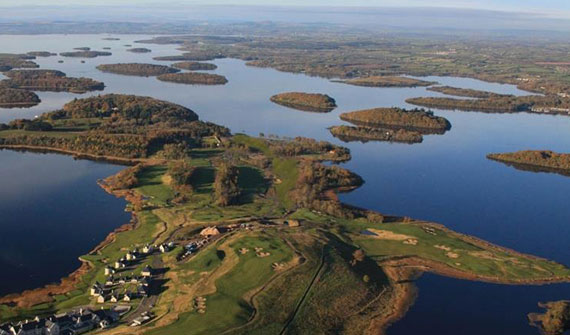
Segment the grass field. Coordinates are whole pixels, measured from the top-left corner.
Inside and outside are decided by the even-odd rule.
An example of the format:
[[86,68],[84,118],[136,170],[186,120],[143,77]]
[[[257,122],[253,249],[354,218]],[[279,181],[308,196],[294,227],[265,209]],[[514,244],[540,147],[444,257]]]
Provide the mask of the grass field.
[[[570,276],[570,270],[557,263],[542,259],[528,257],[517,253],[513,253],[505,249],[491,248],[461,235],[444,230],[436,229],[431,233],[425,230],[422,225],[398,223],[391,223],[376,225],[360,221],[353,221],[344,225],[352,233],[351,237],[357,245],[363,248],[368,256],[381,260],[386,257],[399,256],[416,256],[441,263],[453,268],[475,274],[509,280],[521,280],[547,278],[554,276]],[[391,232],[398,235],[386,238],[379,238],[360,233],[368,228]],[[403,242],[410,239],[416,240],[416,244],[407,244]]]
[[[200,314],[195,311],[187,312],[181,315],[179,320],[168,326],[148,333],[149,334],[197,334],[205,332],[216,333],[228,328],[240,325],[247,321],[252,311],[250,305],[244,298],[247,292],[259,287],[273,276],[275,272],[270,265],[275,262],[287,262],[293,256],[292,252],[286,244],[279,238],[267,234],[247,235],[231,241],[225,251],[220,247],[210,249],[190,261],[183,269],[214,273],[217,268],[222,266],[228,257],[237,257],[238,261],[231,269],[215,281],[216,292],[206,296],[207,300],[205,314]],[[259,247],[271,254],[266,257],[258,257],[252,248]],[[250,250],[244,255],[238,251],[242,248],[246,248]],[[198,276],[190,275],[186,280],[197,280]],[[235,254],[231,255],[224,254],[228,250]]]
[[138,176],[140,186],[136,187],[136,190],[145,196],[150,198],[150,201],[155,204],[161,206],[167,205],[170,200],[174,198],[174,192],[170,186],[164,183],[163,177],[167,170],[167,166],[150,166],[144,168],[142,172]]

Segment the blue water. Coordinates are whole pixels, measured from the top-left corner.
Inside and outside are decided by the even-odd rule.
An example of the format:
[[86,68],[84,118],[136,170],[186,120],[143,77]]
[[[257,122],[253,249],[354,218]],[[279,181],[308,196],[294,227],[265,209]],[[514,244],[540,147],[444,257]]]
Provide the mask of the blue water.
[[0,150],[0,232],[0,270],[0,295],[37,287],[54,282],[78,268],[80,264],[78,256],[87,253],[104,239],[107,234],[120,225],[128,223],[130,216],[124,210],[126,202],[104,192],[96,183],[97,179],[105,177],[117,172],[123,167],[75,159],[69,156],[52,154],[24,153],[4,150]]
[[[345,85],[324,79],[246,66],[242,61],[230,59],[215,60],[219,67],[214,73],[225,75],[230,82],[223,86],[191,86],[160,82],[154,78],[131,77],[99,72],[94,66],[102,63],[131,62],[170,63],[152,61],[153,56],[179,54],[174,45],[143,45],[153,50],[151,54],[134,54],[126,52],[123,45],[148,36],[120,36],[122,41],[103,41],[101,35],[53,36],[0,36],[3,52],[23,52],[32,50],[67,51],[79,46],[89,46],[96,50],[109,45],[114,56],[89,59],[83,65],[79,59],[53,57],[37,60],[41,67],[61,70],[72,76],[84,76],[103,81],[107,86],[103,93],[111,92],[147,95],[181,104],[195,110],[202,119],[228,126],[235,132],[275,134],[282,136],[307,136],[348,146],[354,158],[344,166],[361,175],[367,181],[360,189],[341,196],[342,201],[392,214],[405,215],[441,223],[457,231],[479,237],[516,250],[549,258],[570,266],[570,207],[567,200],[570,193],[570,178],[552,174],[520,171],[485,158],[487,153],[532,149],[547,149],[564,152],[570,151],[570,117],[526,114],[492,114],[435,110],[436,114],[448,118],[453,127],[446,134],[425,136],[423,143],[414,145],[379,142],[357,143],[344,143],[331,136],[326,127],[344,123],[337,118],[340,113],[363,108],[398,106],[413,107],[403,101],[409,97],[442,95],[422,88],[370,88]],[[492,285],[426,275],[417,282],[420,292],[417,302],[406,316],[389,329],[389,335],[410,334],[538,334],[527,324],[526,313],[538,310],[536,303],[546,300],[570,299],[570,284],[537,287]],[[329,114],[299,112],[269,102],[270,95],[291,90],[326,93],[335,98],[339,107]],[[0,109],[0,123],[19,117],[29,117],[58,108],[71,99],[100,93],[76,94],[39,92],[42,104],[29,109]],[[427,77],[444,85],[487,90],[499,93],[528,94],[511,85],[494,84],[466,78]],[[54,198],[60,198],[59,193],[52,193]],[[63,200],[58,205],[68,207]],[[28,175],[32,170],[21,170]]]

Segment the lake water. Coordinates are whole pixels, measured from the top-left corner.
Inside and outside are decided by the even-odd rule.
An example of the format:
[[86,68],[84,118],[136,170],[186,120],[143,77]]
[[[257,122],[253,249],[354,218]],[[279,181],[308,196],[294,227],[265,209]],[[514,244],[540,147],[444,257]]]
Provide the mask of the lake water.
[[[570,117],[526,114],[492,114],[435,110],[437,114],[445,117],[452,123],[452,129],[444,135],[425,136],[423,143],[414,145],[379,142],[359,143],[343,143],[331,136],[326,127],[345,123],[338,119],[339,113],[364,108],[397,106],[411,107],[404,102],[407,97],[441,95],[421,88],[370,88],[345,85],[324,79],[245,66],[243,61],[229,59],[215,60],[218,68],[214,73],[225,75],[230,82],[223,86],[191,86],[161,82],[153,78],[132,77],[103,73],[95,69],[97,64],[125,62],[170,63],[153,61],[151,57],[179,54],[174,45],[143,45],[154,51],[148,54],[130,54],[124,45],[149,36],[119,36],[121,41],[103,41],[103,35],[0,36],[3,52],[24,52],[33,50],[68,51],[75,47],[87,46],[97,50],[109,45],[114,56],[87,59],[81,64],[80,59],[56,57],[36,59],[42,68],[62,70],[70,76],[87,76],[106,83],[105,92],[147,95],[181,104],[195,110],[203,119],[227,126],[234,132],[275,134],[281,136],[306,136],[342,144],[351,149],[354,159],[343,165],[361,175],[367,183],[356,191],[340,196],[343,201],[387,213],[410,216],[438,222],[460,232],[476,236],[501,245],[569,264],[570,208],[567,204],[570,190],[570,178],[552,174],[525,172],[485,159],[486,153],[534,149],[548,149],[568,153],[570,145]],[[402,320],[389,329],[389,335],[418,333],[461,334],[538,334],[527,324],[526,313],[538,310],[537,301],[570,299],[570,285],[530,286],[510,286],[468,282],[426,274],[418,282],[420,293],[417,302]],[[339,107],[329,114],[300,112],[273,104],[269,100],[270,95],[291,90],[326,93],[335,98]],[[6,122],[15,118],[30,117],[58,108],[71,99],[102,93],[73,94],[39,92],[42,104],[28,109],[0,109],[0,122]],[[488,90],[499,93],[528,94],[511,85],[492,84],[465,78],[427,77],[446,85]],[[50,193],[66,211],[84,210],[81,206],[71,207],[59,194],[67,188],[57,186],[59,191]],[[11,165],[24,154],[14,153],[11,159],[0,155],[2,165]],[[34,167],[17,170],[26,175],[35,174]],[[27,190],[15,190],[13,195],[28,196]],[[111,229],[101,228],[103,236]],[[78,164],[72,160],[64,164]]]
[[80,264],[78,256],[86,253],[101,242],[110,231],[119,226],[129,222],[129,214],[124,212],[126,202],[106,193],[96,184],[96,180],[118,172],[123,167],[75,159],[70,156],[51,154],[25,153],[4,150],[0,150],[0,246],[0,266],[1,270],[0,287],[0,295],[37,287],[56,281],[78,268]]

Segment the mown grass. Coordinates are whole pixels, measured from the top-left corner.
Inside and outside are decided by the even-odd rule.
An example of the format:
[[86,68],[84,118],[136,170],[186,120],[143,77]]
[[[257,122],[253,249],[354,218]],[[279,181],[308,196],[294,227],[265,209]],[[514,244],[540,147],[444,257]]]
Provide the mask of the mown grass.
[[[183,334],[218,333],[225,329],[236,326],[247,321],[252,311],[247,301],[242,298],[247,292],[261,286],[274,275],[274,271],[270,265],[275,262],[285,262],[291,259],[293,253],[285,243],[277,237],[266,234],[245,236],[240,238],[230,244],[232,251],[239,255],[239,262],[227,273],[215,282],[217,290],[214,294],[207,296],[206,313],[200,314],[194,311],[183,313],[176,322],[168,326],[151,331],[147,334]],[[203,272],[203,266],[211,268],[217,265],[218,261],[228,256],[221,256],[219,251],[213,248],[206,254],[198,256],[190,262],[188,269],[195,269]],[[261,247],[272,255],[263,258],[257,257],[253,247]],[[249,252],[243,255],[238,252],[239,248],[248,248]]]
[[139,181],[136,190],[145,196],[150,198],[150,201],[155,204],[161,206],[167,205],[169,201],[173,199],[175,195],[171,187],[163,182],[163,177],[167,170],[167,166],[150,166],[144,168],[142,172],[138,176]]
[[[398,256],[416,256],[441,263],[451,267],[477,275],[487,276],[505,280],[519,280],[547,278],[551,276],[570,276],[570,270],[559,264],[546,260],[523,256],[500,249],[490,248],[461,236],[437,229],[435,231],[435,235],[426,232],[421,225],[401,223],[372,224],[361,220],[356,220],[344,225],[347,230],[352,232],[352,240],[365,250],[366,254],[379,260],[387,257]],[[409,236],[417,241],[416,245],[405,244],[401,241],[375,238],[371,236],[361,234],[360,231],[368,228],[375,228]],[[450,251],[439,249],[436,245],[448,247]],[[448,256],[448,251],[457,254],[457,258]]]
[[272,169],[276,176],[280,179],[281,183],[275,185],[277,196],[281,204],[287,208],[292,208],[294,204],[289,195],[289,193],[295,188],[298,177],[297,160],[290,158],[291,159],[283,158],[274,158],[272,162]]

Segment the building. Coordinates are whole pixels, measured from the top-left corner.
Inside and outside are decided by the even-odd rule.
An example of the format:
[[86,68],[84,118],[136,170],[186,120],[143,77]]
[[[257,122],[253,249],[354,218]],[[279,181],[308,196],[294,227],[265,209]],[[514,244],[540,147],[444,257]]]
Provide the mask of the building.
[[104,271],[105,275],[111,275],[115,273],[115,269],[112,268],[108,266],[106,266]]
[[200,235],[207,237],[215,236],[220,234],[220,232],[217,227],[213,226],[214,227],[207,227],[203,229],[200,233]]
[[150,254],[154,251],[154,247],[151,245],[147,245],[149,244],[145,245],[142,249],[143,254]]
[[148,265],[147,265],[142,269],[141,274],[144,277],[148,277],[152,276],[152,267],[151,267]]
[[125,259],[128,261],[132,261],[137,259],[136,254],[132,253],[133,252],[129,252],[125,255]]

